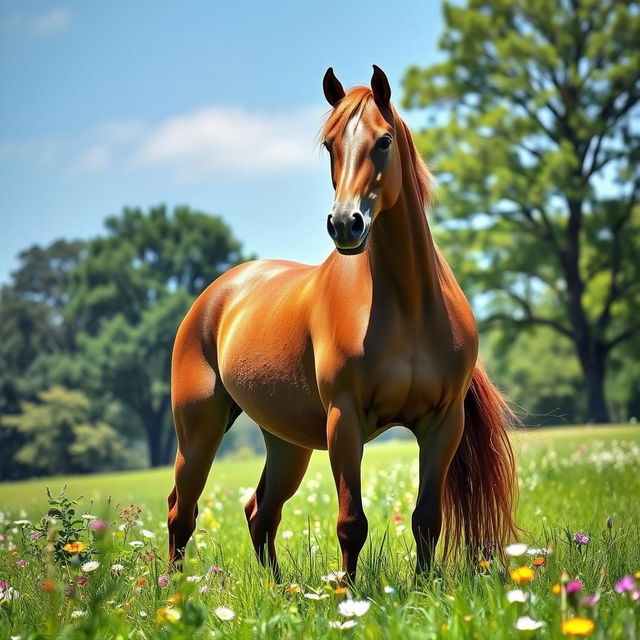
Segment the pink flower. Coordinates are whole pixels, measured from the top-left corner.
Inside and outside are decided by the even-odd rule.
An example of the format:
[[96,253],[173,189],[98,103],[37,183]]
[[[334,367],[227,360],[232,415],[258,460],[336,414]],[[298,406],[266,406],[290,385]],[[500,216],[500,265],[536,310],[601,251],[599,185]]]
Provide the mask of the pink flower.
[[108,529],[108,523],[102,520],[97,519],[89,522],[88,528],[95,532],[102,533]]
[[32,532],[29,536],[30,539],[32,540],[36,540],[40,538],[41,536],[41,534],[37,532]]
[[0,589],[4,589],[3,590],[7,588],[7,583],[3,581],[0,581]]
[[581,532],[576,532],[574,535],[574,541],[578,544],[587,545],[590,541],[590,537],[585,534]]
[[215,565],[213,566],[211,566],[209,570],[210,573],[218,573],[222,572],[222,569],[219,567]]
[[616,583],[614,588],[616,592],[621,593],[630,592],[634,590],[635,586],[635,581],[630,575],[625,576]]
[[580,602],[582,606],[592,607],[596,605],[600,598],[599,594],[588,594],[583,597]]
[[87,576],[81,575],[76,578],[76,583],[80,586],[85,586],[88,584],[89,580]]
[[27,565],[27,561],[26,561],[23,559],[20,560],[16,562],[16,566],[23,568],[24,567]]
[[161,587],[163,587],[167,585],[169,581],[169,577],[165,576],[160,576],[158,579],[158,585]]
[[207,593],[209,589],[207,585],[203,585],[199,590],[201,594],[203,594]]
[[570,582],[569,582],[566,587],[566,592],[569,596],[578,592],[582,589],[582,584],[579,580],[575,580]]

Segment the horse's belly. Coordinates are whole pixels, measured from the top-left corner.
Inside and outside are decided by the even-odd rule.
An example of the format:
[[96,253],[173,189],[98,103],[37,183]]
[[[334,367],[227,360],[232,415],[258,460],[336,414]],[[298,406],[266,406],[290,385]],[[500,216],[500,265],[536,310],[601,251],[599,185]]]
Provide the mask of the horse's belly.
[[296,340],[296,335],[289,335],[289,340],[269,340],[270,327],[265,327],[254,336],[246,330],[230,339],[220,354],[220,374],[225,389],[248,416],[264,429],[281,438],[297,445],[317,449],[326,449],[326,415],[318,394],[313,367],[313,359],[308,357],[303,341]]

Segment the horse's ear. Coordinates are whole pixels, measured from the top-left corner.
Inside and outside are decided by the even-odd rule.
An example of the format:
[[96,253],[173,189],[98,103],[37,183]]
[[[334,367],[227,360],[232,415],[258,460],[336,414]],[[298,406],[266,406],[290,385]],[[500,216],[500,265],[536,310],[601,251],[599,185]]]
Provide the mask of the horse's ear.
[[329,67],[326,72],[323,79],[323,89],[325,97],[331,106],[335,106],[346,94],[342,85],[335,75],[332,67]]
[[391,91],[387,77],[383,71],[377,65],[373,65],[373,74],[371,80],[371,86],[375,103],[381,108],[388,108],[390,103]]

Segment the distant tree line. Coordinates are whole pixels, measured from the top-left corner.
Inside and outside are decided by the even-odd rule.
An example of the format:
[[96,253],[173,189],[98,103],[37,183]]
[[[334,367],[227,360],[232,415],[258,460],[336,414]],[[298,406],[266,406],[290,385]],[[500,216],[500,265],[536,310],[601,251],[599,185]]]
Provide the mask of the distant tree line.
[[89,241],[59,240],[45,247],[33,246],[22,252],[10,283],[0,290],[0,450],[3,458],[0,479],[57,473],[94,471],[122,466],[160,465],[170,463],[176,450],[171,419],[169,380],[172,345],[177,327],[197,294],[226,269],[246,259],[228,226],[219,218],[179,206],[171,215],[162,205],[147,212],[126,208],[121,215],[107,218],[103,234]]

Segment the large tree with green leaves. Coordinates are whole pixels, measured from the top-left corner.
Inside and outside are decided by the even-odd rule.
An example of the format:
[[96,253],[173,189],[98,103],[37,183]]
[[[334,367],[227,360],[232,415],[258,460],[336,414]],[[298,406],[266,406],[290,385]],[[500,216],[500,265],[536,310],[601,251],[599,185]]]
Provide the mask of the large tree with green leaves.
[[121,215],[108,218],[106,222],[107,233],[89,242],[85,257],[75,271],[68,308],[83,331],[80,341],[82,358],[92,366],[95,375],[89,375],[92,396],[108,394],[119,402],[130,415],[129,430],[143,434],[148,444],[150,464],[154,466],[168,463],[173,455],[175,444],[171,422],[169,382],[171,351],[177,328],[193,300],[208,284],[230,267],[244,260],[240,244],[222,219],[184,207],[177,207],[171,214],[163,205],[146,212],[139,209],[125,209]]
[[405,107],[425,109],[431,116],[417,136],[418,146],[432,165],[440,185],[436,214],[446,250],[468,290],[484,295],[477,299],[482,318],[521,328],[547,326],[573,345],[585,381],[588,420],[607,423],[610,415],[605,397],[605,379],[612,351],[628,348],[640,327],[640,207],[637,202],[640,194],[640,3],[636,1],[591,0],[469,0],[464,4],[444,3],[445,31],[440,41],[445,60],[427,68],[410,67],[405,78]]

